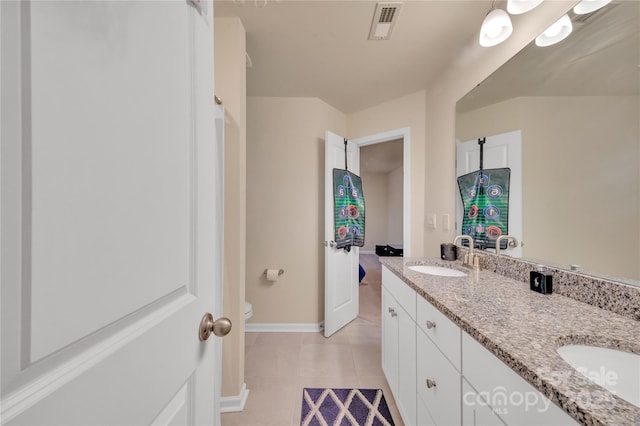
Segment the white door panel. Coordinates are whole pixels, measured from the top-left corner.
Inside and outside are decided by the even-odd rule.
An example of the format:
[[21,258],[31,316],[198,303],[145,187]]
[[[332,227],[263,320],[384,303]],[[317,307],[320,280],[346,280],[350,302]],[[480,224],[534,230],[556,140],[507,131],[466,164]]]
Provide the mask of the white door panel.
[[[522,256],[522,198],[522,161],[521,130],[487,137],[483,148],[483,169],[500,168],[510,168],[509,211],[509,235],[516,237],[519,243],[518,247],[510,248],[502,252],[518,258]],[[457,169],[456,176],[461,176],[479,170],[480,160],[480,150],[477,140],[462,142],[457,142]],[[459,191],[456,198],[457,235],[461,234],[463,209]],[[456,186],[456,191],[460,189]]]
[[[335,239],[334,220],[333,168],[345,169],[345,151],[344,138],[331,132],[326,132],[325,141],[325,308],[324,335],[328,337],[357,317],[359,310],[358,276],[359,254],[359,247],[352,247],[348,253],[343,249],[337,249],[329,244]],[[355,174],[359,174],[359,148],[352,142],[347,145],[347,155],[348,169]]]
[[[137,2],[127,2],[119,7],[108,2],[95,7],[53,2],[36,4],[31,10],[31,174],[32,210],[31,233],[32,362],[39,359],[189,284],[189,248],[192,241],[194,200],[190,191],[194,156],[191,134],[190,71],[189,45],[190,8],[170,2],[156,4],[152,9]],[[115,16],[116,20],[92,27],[88,23],[100,20],[99,13]],[[139,24],[151,15],[162,32]],[[71,304],[62,310],[70,293],[83,300],[83,304]],[[95,53],[101,46],[104,53],[100,58]],[[51,84],[51,73],[56,76],[57,84]]]
[[215,362],[219,362],[217,337],[200,343],[197,328],[205,311],[220,316],[221,249],[222,228],[220,140],[216,142],[213,108],[213,24],[211,16],[201,15],[185,1],[153,2],[25,2],[1,3],[2,35],[2,420],[12,424],[187,424],[217,422]]

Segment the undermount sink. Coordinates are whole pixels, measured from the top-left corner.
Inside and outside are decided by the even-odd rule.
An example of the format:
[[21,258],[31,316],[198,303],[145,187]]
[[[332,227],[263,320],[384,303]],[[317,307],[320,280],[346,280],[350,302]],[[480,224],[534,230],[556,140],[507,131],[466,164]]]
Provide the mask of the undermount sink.
[[418,272],[431,275],[449,277],[463,277],[467,275],[466,273],[453,269],[444,267],[428,265],[416,265],[412,266],[409,266],[409,269]]
[[572,344],[559,347],[557,351],[562,358],[577,371],[593,382],[601,386],[634,405],[640,407],[640,355],[613,349],[594,346]]

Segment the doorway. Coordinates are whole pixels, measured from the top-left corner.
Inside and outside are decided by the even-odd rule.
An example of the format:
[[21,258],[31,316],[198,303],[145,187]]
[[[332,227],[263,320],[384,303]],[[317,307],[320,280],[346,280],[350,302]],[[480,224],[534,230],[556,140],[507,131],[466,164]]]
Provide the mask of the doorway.
[[390,246],[397,252],[409,246],[405,240],[405,228],[408,228],[408,219],[404,218],[408,210],[405,206],[409,201],[407,184],[409,174],[405,167],[409,165],[404,154],[408,154],[408,133],[406,141],[404,136],[360,146],[360,171],[366,203],[366,230],[365,246],[360,249],[359,263],[366,275],[360,282],[359,291],[359,319],[379,324],[381,309],[381,267],[376,248]]
[[365,146],[360,149],[360,172],[364,186],[363,190],[366,196],[367,207],[366,212],[366,227],[367,231],[365,243],[360,252],[365,254],[375,253],[376,247],[389,245],[401,249],[403,245],[403,140],[397,139],[391,141]]

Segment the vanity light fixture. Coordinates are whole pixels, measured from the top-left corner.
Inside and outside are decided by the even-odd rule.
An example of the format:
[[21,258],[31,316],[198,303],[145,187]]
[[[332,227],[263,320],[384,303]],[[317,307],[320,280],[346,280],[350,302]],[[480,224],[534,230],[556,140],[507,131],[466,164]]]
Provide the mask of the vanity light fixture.
[[571,20],[567,14],[565,14],[535,39],[535,43],[537,46],[544,47],[552,45],[557,43],[568,37],[572,30],[572,24]]
[[507,10],[511,15],[521,14],[525,13],[533,9],[539,5],[544,1],[542,0],[508,0],[507,5]]
[[579,14],[586,14],[591,13],[603,7],[612,1],[610,0],[583,0],[573,8],[574,13]]
[[507,39],[513,32],[513,27],[509,16],[505,10],[497,9],[492,7],[492,8],[483,21],[480,32],[479,41],[480,45],[484,47],[490,47],[501,43]]

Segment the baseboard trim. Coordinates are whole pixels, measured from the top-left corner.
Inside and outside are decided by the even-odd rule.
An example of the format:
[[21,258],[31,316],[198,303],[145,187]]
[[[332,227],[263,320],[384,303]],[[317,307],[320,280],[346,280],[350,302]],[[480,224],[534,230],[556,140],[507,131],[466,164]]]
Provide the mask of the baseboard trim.
[[221,398],[220,407],[220,412],[223,413],[235,412],[239,412],[243,411],[249,392],[246,386],[246,383],[243,383],[241,390],[239,395],[235,396],[227,396]]
[[314,324],[312,323],[247,323],[245,326],[245,332],[319,332],[323,330],[323,323]]

